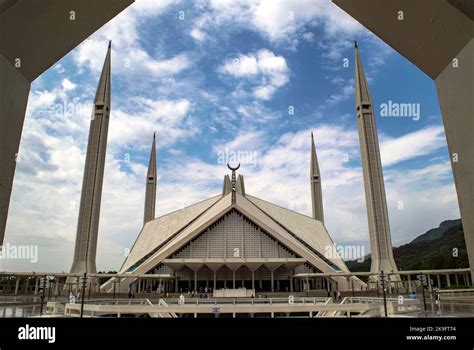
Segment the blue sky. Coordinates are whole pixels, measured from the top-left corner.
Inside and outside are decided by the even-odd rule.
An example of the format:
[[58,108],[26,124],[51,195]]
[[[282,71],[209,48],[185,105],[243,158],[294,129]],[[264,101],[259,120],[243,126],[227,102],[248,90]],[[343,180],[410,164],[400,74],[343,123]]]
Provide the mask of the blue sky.
[[[106,52],[108,40],[112,40],[112,108],[103,193],[97,262],[98,270],[117,270],[123,261],[125,249],[131,246],[141,229],[146,169],[153,133],[157,131],[158,171],[157,216],[181,208],[220,192],[226,165],[219,163],[218,155],[226,150],[246,152],[256,157],[241,167],[248,193],[310,215],[309,168],[310,131],[314,131],[322,178],[326,225],[336,244],[363,244],[369,253],[366,211],[354,103],[353,40],[357,40],[372,96],[380,141],[393,243],[397,245],[405,243],[446,219],[459,218],[459,213],[434,82],[408,61],[328,1],[145,1],[136,2],[59,61],[32,84],[7,226],[6,241],[12,244],[34,244],[39,246],[39,261],[33,265],[24,261],[2,261],[6,269],[67,271],[72,261],[87,139],[93,98]],[[397,103],[417,103],[421,111],[419,119],[380,117],[380,105],[390,100]]]

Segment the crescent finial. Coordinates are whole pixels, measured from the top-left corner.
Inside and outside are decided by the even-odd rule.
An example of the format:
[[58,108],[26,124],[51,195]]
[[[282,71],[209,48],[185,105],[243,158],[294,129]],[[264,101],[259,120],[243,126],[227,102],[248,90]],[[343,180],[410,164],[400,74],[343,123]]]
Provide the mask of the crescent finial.
[[232,171],[236,171],[237,170],[240,168],[240,162],[236,167],[232,167],[228,164],[230,163],[227,163],[228,168]]

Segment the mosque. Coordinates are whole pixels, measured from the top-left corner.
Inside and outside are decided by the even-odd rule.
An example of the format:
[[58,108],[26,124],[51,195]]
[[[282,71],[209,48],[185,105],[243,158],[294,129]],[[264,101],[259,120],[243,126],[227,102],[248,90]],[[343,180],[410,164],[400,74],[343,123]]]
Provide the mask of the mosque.
[[[121,277],[112,277],[101,286],[102,291],[110,291],[119,285],[119,292],[164,291],[168,292],[193,291],[207,288],[215,290],[245,290],[269,292],[301,292],[306,290],[343,291],[351,288],[364,289],[367,285],[355,276],[349,281],[347,276],[350,272],[339,254],[325,226],[320,172],[313,135],[311,135],[311,153],[310,180],[312,216],[306,216],[246,193],[243,174],[235,175],[240,166],[229,167],[232,176],[224,175],[222,193],[180,210],[155,218],[155,211],[157,180],[156,139],[154,135],[150,155],[146,183],[143,227],[119,271]],[[355,78],[356,114],[359,133],[372,258],[371,274],[377,274],[384,271],[392,273],[392,279],[399,280],[398,271],[393,258],[383,176],[374,114],[367,82],[357,48],[355,43]],[[100,208],[111,100],[111,43],[108,49],[94,102],[93,116],[91,120],[74,256],[71,274],[96,273],[95,264]],[[305,280],[297,276],[313,276]]]

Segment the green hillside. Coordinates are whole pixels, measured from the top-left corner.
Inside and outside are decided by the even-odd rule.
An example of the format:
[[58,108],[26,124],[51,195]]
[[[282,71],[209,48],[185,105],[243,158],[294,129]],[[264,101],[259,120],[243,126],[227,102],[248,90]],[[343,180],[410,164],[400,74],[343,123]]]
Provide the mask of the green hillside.
[[[439,228],[431,230],[407,244],[393,249],[394,257],[399,270],[414,270],[437,269],[464,268],[469,266],[462,225],[460,220],[450,220],[443,222],[448,224],[441,224]],[[361,263],[354,261],[347,261],[346,263],[350,271],[356,272],[365,271],[370,271],[371,260],[370,255]],[[457,250],[457,257],[453,256],[455,247]]]
[[456,219],[458,220],[448,220],[441,222],[438,228],[434,228],[429,230],[424,234],[421,235],[414,239],[411,243],[417,243],[422,241],[431,240],[438,238],[440,238],[445,232],[453,227],[461,225],[461,219]]

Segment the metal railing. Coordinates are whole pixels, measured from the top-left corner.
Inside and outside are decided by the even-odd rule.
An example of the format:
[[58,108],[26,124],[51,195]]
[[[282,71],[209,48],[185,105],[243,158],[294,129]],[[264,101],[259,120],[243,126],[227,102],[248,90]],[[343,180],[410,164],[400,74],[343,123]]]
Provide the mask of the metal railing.
[[[237,305],[241,304],[244,305],[283,304],[289,304],[289,303],[297,305],[316,304],[322,304],[327,303],[328,299],[332,299],[325,297],[298,297],[290,298],[276,297],[274,298],[201,298],[185,298],[184,304],[207,305],[230,304]],[[179,304],[179,298],[164,298],[167,304],[171,305],[175,304]]]

